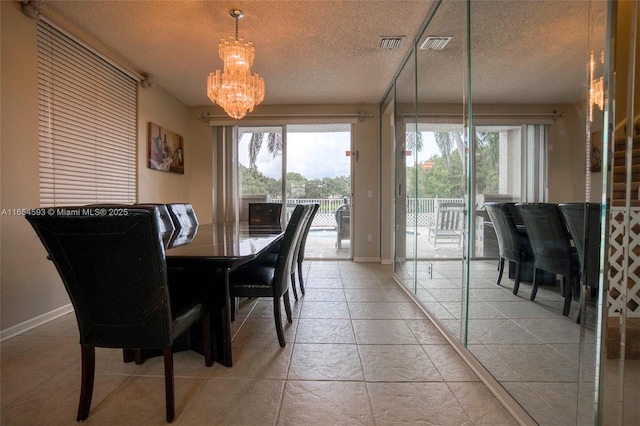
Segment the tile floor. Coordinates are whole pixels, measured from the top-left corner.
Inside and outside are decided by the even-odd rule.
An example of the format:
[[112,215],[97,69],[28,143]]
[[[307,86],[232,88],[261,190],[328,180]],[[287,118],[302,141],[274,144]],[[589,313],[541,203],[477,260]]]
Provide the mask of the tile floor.
[[[471,262],[469,273],[468,312],[468,349],[540,425],[560,425],[591,424],[594,382],[596,370],[595,324],[596,310],[592,301],[588,302],[581,344],[581,328],[576,322],[578,302],[574,300],[569,317],[562,316],[563,299],[559,293],[559,286],[540,286],[535,301],[529,301],[532,283],[522,282],[517,296],[512,294],[513,282],[505,272],[500,286],[496,285],[497,260],[476,260]],[[412,275],[417,270],[417,298],[444,326],[461,339],[461,326],[463,315],[462,261],[422,261],[414,268],[409,264],[407,282],[413,282]],[[426,272],[427,265],[432,269],[431,278]],[[581,360],[582,370],[578,371]]]
[[[284,349],[278,346],[273,322],[271,300],[261,299],[242,303],[240,313],[234,324],[233,367],[227,368],[219,364],[207,369],[201,355],[188,351],[175,354],[176,396],[176,425],[382,425],[399,424],[486,425],[517,424],[392,278],[390,266],[339,261],[305,261],[307,293],[294,304],[294,322],[284,328],[288,344]],[[80,356],[75,319],[72,313],[7,341],[1,344],[1,421],[3,425],[74,425],[79,394]],[[164,394],[162,360],[154,357],[139,366],[122,362],[120,350],[100,349],[97,353],[95,386],[91,413],[85,424],[118,425],[164,425]]]

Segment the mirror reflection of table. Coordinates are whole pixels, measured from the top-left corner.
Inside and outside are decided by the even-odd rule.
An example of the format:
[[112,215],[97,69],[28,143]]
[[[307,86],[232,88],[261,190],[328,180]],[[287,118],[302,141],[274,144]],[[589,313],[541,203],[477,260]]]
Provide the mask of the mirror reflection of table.
[[253,259],[282,237],[283,233],[277,230],[271,231],[251,232],[246,223],[220,223],[199,225],[190,242],[180,239],[180,245],[173,247],[169,244],[165,254],[170,275],[177,272],[181,275],[181,283],[207,292],[213,304],[212,325],[213,355],[215,360],[228,367],[232,367],[229,283],[229,271]]

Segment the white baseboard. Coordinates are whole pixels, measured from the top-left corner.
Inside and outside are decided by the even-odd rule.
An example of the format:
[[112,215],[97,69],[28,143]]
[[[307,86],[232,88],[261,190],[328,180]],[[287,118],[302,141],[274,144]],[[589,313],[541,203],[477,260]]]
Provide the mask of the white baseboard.
[[376,257],[354,257],[353,260],[353,262],[369,263],[378,263],[380,262],[380,258]]
[[66,305],[44,314],[38,316],[8,328],[0,331],[0,342],[4,341],[32,329],[42,325],[55,319],[74,311],[72,304],[70,303]]
[[385,265],[389,265],[393,264],[393,260],[391,259],[382,259],[380,262],[380,263]]

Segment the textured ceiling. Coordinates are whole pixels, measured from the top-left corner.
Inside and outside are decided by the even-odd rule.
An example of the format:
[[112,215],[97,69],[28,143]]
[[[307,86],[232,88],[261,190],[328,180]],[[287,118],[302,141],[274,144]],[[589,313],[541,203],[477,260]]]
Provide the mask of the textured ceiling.
[[[137,72],[150,74],[155,82],[189,106],[211,105],[204,90],[208,73],[222,67],[218,52],[218,40],[235,34],[235,22],[229,15],[229,9],[238,8],[246,12],[239,24],[239,35],[255,44],[256,54],[253,70],[264,77],[266,84],[265,104],[378,103],[383,96],[434,2],[430,1],[345,1],[329,0],[303,1],[46,1],[43,13],[61,24],[77,28],[116,54]],[[473,1],[471,35],[474,102],[543,103],[576,102],[584,98],[585,91],[589,3],[583,0],[539,1]],[[444,51],[419,51],[418,58],[421,100],[431,102],[458,102],[462,99],[466,67],[465,2],[444,0],[424,34],[454,36]],[[379,36],[407,36],[398,50],[378,49]],[[409,71],[400,75],[401,93],[413,93]],[[591,10],[591,21],[604,20],[604,13]]]

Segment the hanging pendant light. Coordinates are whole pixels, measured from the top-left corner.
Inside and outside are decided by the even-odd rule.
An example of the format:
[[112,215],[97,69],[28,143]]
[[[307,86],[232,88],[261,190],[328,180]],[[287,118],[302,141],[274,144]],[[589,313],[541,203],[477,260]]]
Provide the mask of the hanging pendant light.
[[253,64],[254,56],[254,48],[251,42],[244,43],[243,39],[238,37],[238,20],[245,16],[243,11],[235,9],[230,11],[230,15],[236,20],[236,30],[235,39],[226,41],[223,37],[219,45],[219,54],[224,63],[224,71],[218,70],[209,74],[207,88],[208,97],[213,102],[221,106],[229,116],[235,119],[240,119],[253,110],[254,106],[259,104],[263,101],[265,88],[264,80],[257,73],[252,75],[250,68]]

